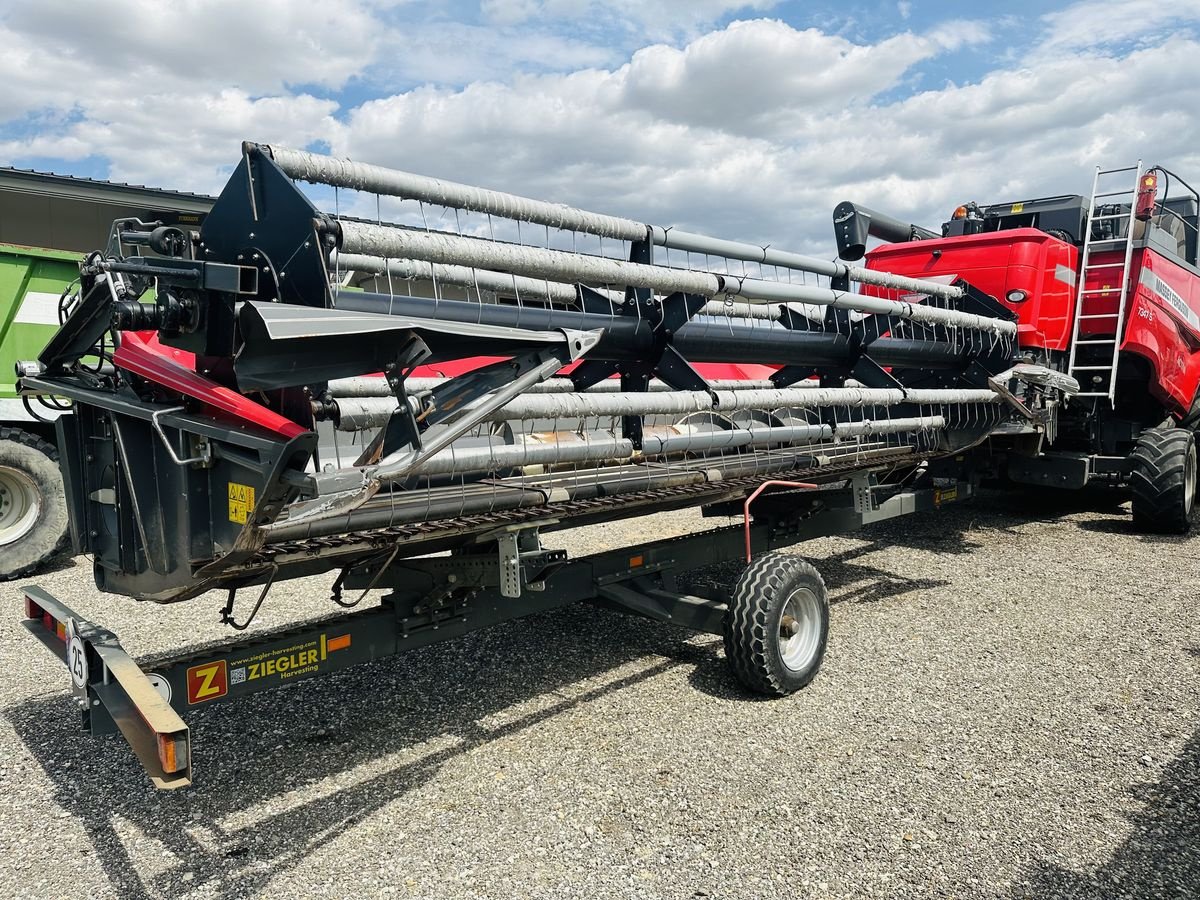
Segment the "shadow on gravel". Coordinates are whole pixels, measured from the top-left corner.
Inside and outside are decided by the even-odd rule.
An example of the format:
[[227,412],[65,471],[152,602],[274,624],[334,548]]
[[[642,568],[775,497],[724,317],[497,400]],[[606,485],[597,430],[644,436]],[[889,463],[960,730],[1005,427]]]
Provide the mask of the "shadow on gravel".
[[1136,532],[1130,519],[1098,519],[1085,521],[1078,523],[1081,529],[1095,533],[1123,535],[1136,539],[1143,543],[1154,545],[1181,545],[1195,538],[1198,525],[1194,524],[1192,533],[1185,535],[1160,535]]
[[[749,699],[726,671],[719,640],[694,643],[672,626],[581,605],[510,623],[323,678],[244,698],[234,704],[188,714],[196,757],[196,786],[175,792],[155,792],[120,737],[95,741],[78,732],[78,711],[66,693],[31,700],[3,711],[53,785],[52,802],[86,829],[94,852],[117,894],[131,898],[172,897],[195,890],[208,895],[253,895],[358,824],[394,804],[397,831],[425,827],[405,816],[404,799],[457,758],[628,687],[685,666],[695,687],[717,697]],[[977,546],[967,537],[972,528],[1005,529],[1031,518],[985,497],[979,504],[873,527],[860,534],[871,543],[816,561],[840,601],[871,602],[939,585],[940,581],[903,578],[855,560],[884,546],[900,544],[939,553],[969,553]],[[1175,768],[1177,788],[1195,803],[1196,742]],[[1182,840],[1186,826],[1194,842],[1198,814],[1193,807],[1190,826],[1182,816],[1168,822]],[[1157,826],[1151,823],[1132,852],[1148,854]]]
[[[712,696],[743,701],[754,699],[728,673],[718,638],[695,644],[676,627],[582,605],[506,624],[324,678],[241,699],[236,704],[190,713],[197,781],[193,787],[174,792],[155,792],[119,736],[95,741],[78,731],[78,712],[69,696],[42,697],[3,710],[54,786],[51,800],[86,829],[94,852],[117,893],[128,898],[174,897],[189,891],[220,895],[254,895],[320,848],[390,804],[400,804],[395,827],[406,829],[403,800],[452,760],[630,686],[684,666],[694,687]],[[852,560],[880,546],[872,544],[820,562],[832,590],[855,584],[850,600],[877,600],[926,586]],[[946,531],[932,521],[908,532],[909,541],[941,545]],[[135,859],[126,848],[136,841]]]
[[[120,737],[94,741],[78,731],[78,710],[68,696],[35,699],[3,711],[53,784],[52,802],[66,815],[81,823],[116,894],[129,898],[174,897],[189,891],[226,896],[256,896],[267,884],[384,807],[397,802],[396,829],[412,830],[403,809],[404,796],[432,778],[443,765],[486,744],[512,736],[577,707],[679,667],[723,663],[713,645],[695,646],[676,628],[582,605],[485,630],[453,641],[189,715],[196,758],[196,785],[179,791],[155,792]],[[126,849],[132,841],[137,859]]]
[[[904,577],[883,569],[853,561],[871,553],[883,550],[896,543],[892,541],[876,541],[869,544],[823,558],[818,563],[819,570],[828,587],[834,589],[835,596],[830,597],[830,603],[874,603],[916,591],[928,590],[947,585],[948,581],[941,579]],[[978,546],[963,539],[954,544],[953,553],[969,553],[971,547]],[[945,534],[941,532],[934,537],[937,544],[944,542]],[[919,541],[909,542],[913,546],[929,546]],[[938,552],[948,552],[939,547],[928,547]]]
[[1127,506],[1130,498],[1127,491],[1097,486],[1076,490],[1060,490],[1052,488],[1038,488],[1012,485],[1002,489],[983,489],[975,504],[985,505],[989,513],[1011,520],[1013,525],[1032,522],[1050,522],[1081,514],[1093,514],[1091,518],[1082,521],[1097,521],[1096,515],[1111,517],[1103,520],[1130,527],[1131,521]]
[[1167,766],[1158,782],[1145,785],[1136,795],[1145,808],[1132,819],[1133,834],[1116,848],[1108,862],[1090,874],[1080,874],[1046,862],[1030,876],[1030,893],[1035,897],[1076,898],[1080,900],[1104,900],[1115,897],[1195,898],[1200,895],[1200,734],[1198,730],[1179,755]]
[[79,562],[76,558],[66,555],[62,555],[51,560],[42,567],[37,569],[35,573],[38,576],[43,576],[76,568]]

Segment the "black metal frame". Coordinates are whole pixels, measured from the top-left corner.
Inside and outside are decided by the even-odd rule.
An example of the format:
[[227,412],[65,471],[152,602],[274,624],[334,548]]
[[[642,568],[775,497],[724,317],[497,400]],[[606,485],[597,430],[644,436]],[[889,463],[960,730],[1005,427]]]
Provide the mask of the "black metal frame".
[[[702,632],[721,634],[727,605],[721,596],[688,594],[680,589],[680,577],[696,569],[745,557],[745,525],[733,525],[568,560],[564,551],[543,550],[536,537],[541,522],[482,535],[477,546],[445,556],[398,560],[385,556],[347,572],[335,590],[389,590],[379,605],[177,656],[134,663],[113,633],[87,621],[37,586],[26,586],[26,628],[69,666],[72,634],[77,636],[74,652],[83,654],[84,680],[76,685],[84,729],[94,736],[122,732],[158,788],[180,787],[191,783],[190,733],[178,714],[457,637],[495,624],[584,601]],[[975,485],[969,471],[912,490],[886,483],[879,473],[860,472],[850,479],[813,491],[784,490],[758,498],[748,528],[755,556],[817,537],[853,531],[865,524],[946,505],[973,496]],[[740,495],[705,508],[710,515],[749,514]]]

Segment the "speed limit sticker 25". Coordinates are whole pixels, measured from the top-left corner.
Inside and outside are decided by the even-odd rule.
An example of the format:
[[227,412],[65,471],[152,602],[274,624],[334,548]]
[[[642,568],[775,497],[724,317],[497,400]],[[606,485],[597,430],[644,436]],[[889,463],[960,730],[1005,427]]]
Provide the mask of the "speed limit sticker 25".
[[68,620],[67,651],[67,662],[73,685],[77,693],[85,693],[88,680],[88,664],[84,641],[79,635],[76,621],[72,618]]

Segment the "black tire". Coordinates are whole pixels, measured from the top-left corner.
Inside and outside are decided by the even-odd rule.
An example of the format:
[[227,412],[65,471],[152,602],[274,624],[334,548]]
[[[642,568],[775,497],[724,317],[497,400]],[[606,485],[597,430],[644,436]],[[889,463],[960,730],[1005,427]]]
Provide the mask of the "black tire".
[[63,482],[55,447],[37,436],[18,428],[0,427],[0,542],[0,580],[8,580],[30,573],[48,562],[62,550],[67,539],[68,521]]
[[[829,610],[824,582],[815,568],[800,558],[779,553],[768,553],[753,561],[742,574],[733,591],[724,624],[724,642],[727,659],[735,676],[746,687],[755,692],[777,697],[792,693],[806,686],[816,675],[823,661],[828,638]],[[797,629],[789,638],[782,635],[789,627]],[[789,646],[793,639],[801,643]],[[792,614],[801,613],[800,620]]]
[[1197,488],[1197,446],[1195,433],[1185,428],[1151,428],[1141,433],[1131,456],[1132,468],[1130,480],[1134,526],[1140,531],[1161,534],[1182,534],[1188,531],[1195,505]]

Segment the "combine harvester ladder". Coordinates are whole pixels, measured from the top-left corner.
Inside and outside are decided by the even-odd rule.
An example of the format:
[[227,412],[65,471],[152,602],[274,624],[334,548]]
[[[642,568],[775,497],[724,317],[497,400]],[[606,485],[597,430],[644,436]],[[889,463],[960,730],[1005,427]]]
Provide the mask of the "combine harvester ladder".
[[[1143,169],[1140,158],[1135,166],[1108,170],[1096,168],[1084,230],[1084,242],[1076,291],[1076,301],[1068,373],[1079,381],[1081,388],[1078,397],[1107,397],[1111,404],[1115,395],[1116,371],[1124,327],[1124,317],[1129,291],[1129,274],[1132,256],[1134,205]],[[1089,288],[1089,275],[1095,273],[1100,277],[1120,268],[1118,305],[1116,313],[1096,311],[1106,306],[1114,289],[1107,283],[1098,288]],[[1085,320],[1110,320],[1114,323],[1111,337],[1081,339],[1081,322]],[[1106,363],[1097,364],[1085,355],[1084,364],[1079,364],[1079,346],[1111,346],[1111,354]],[[1101,179],[1133,172],[1133,189],[1101,190]],[[1121,262],[1110,261],[1109,254],[1123,249]],[[1093,253],[1103,255],[1103,262],[1093,262]],[[1113,237],[1097,236],[1108,233]],[[1097,200],[1105,201],[1098,207]]]

